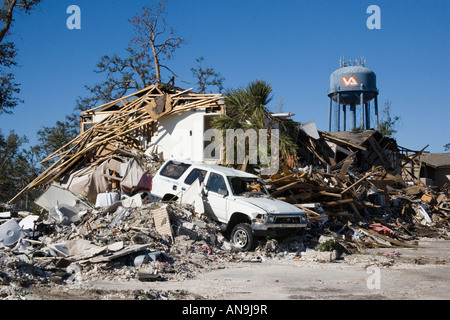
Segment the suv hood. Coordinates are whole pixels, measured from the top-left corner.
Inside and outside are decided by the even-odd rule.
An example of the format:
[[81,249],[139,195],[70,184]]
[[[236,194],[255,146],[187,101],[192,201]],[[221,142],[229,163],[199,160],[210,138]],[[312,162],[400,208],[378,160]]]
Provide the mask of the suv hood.
[[251,197],[235,196],[236,200],[246,204],[250,204],[263,210],[268,213],[276,214],[296,213],[304,213],[304,211],[297,207],[286,202],[276,199],[267,198],[261,197]]

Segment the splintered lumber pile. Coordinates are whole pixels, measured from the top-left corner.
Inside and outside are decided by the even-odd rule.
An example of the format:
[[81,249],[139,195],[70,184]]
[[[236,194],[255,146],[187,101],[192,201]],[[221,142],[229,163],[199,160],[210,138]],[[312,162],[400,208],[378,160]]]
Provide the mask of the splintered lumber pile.
[[[359,248],[366,246],[390,246],[402,244],[406,240],[422,236],[436,236],[448,238],[450,202],[449,191],[446,185],[439,191],[424,186],[414,174],[414,170],[421,167],[423,151],[426,147],[419,152],[408,150],[398,146],[394,139],[384,136],[376,130],[360,130],[348,132],[321,132],[310,125],[306,126],[301,125],[297,138],[298,152],[299,158],[297,162],[300,166],[282,166],[282,170],[275,175],[262,177],[266,182],[272,196],[295,205],[307,212],[311,232],[324,232],[332,235],[334,239],[344,240],[344,244],[363,241],[354,245]],[[385,228],[390,228],[395,231],[375,237],[377,233]],[[407,152],[415,152],[414,157],[409,156]],[[414,159],[420,155],[419,165]],[[369,228],[380,224],[379,228]]]
[[[199,94],[191,92],[192,89],[185,90],[166,85],[152,85],[144,89],[106,104],[83,112],[80,117],[80,134],[61,148],[46,157],[41,163],[51,163],[48,167],[35,179],[13,198],[8,203],[12,202],[20,195],[38,186],[44,186],[49,184],[53,181],[84,166],[96,166],[116,155],[134,157],[145,152],[157,122],[161,117],[190,109],[201,108],[212,108],[222,112],[223,98],[222,94]],[[95,121],[95,116],[102,116],[100,121]]]
[[265,180],[273,197],[293,204],[306,212],[311,225],[311,232],[318,232],[322,234],[332,235],[339,243],[349,251],[358,251],[365,247],[414,247],[415,245],[407,241],[423,236],[448,238],[450,203],[449,189],[445,186],[438,192],[420,185],[407,186],[399,175],[393,175],[387,172],[383,166],[373,167],[366,172],[353,173],[353,167],[347,164],[336,170],[327,172],[321,168],[308,167],[298,170],[283,167],[282,172],[266,178]]
[[[328,216],[342,216],[355,215],[360,218],[361,214],[358,209],[363,209],[359,202],[362,195],[366,190],[367,179],[374,176],[380,172],[381,167],[376,167],[361,176],[351,176],[347,171],[349,166],[347,165],[342,167],[339,171],[327,173],[323,170],[312,170],[312,167],[306,170],[293,173],[284,167],[284,173],[271,176],[266,182],[273,186],[273,190],[271,195],[289,203],[301,205],[303,203],[320,203],[321,207],[327,211],[323,212]],[[310,216],[312,219],[317,218],[314,214]],[[348,207],[350,212],[344,211]]]

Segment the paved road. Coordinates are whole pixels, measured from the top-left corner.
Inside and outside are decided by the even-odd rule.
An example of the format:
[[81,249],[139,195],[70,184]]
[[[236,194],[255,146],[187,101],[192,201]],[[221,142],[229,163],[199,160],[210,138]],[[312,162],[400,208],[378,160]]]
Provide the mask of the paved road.
[[[102,289],[125,290],[145,289],[170,290],[182,289],[210,300],[281,300],[304,299],[383,299],[421,299],[450,299],[450,241],[438,240],[427,240],[420,242],[420,249],[403,248],[370,250],[365,254],[355,254],[331,263],[325,263],[287,259],[272,259],[257,263],[237,263],[228,265],[221,269],[211,271],[200,274],[195,278],[181,281],[126,283],[92,283],[94,287]],[[401,253],[397,256],[385,255],[386,252]]]

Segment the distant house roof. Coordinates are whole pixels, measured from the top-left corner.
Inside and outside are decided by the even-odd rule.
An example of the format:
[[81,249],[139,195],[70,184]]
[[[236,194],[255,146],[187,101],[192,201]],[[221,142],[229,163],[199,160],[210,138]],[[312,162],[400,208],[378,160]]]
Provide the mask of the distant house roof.
[[367,149],[364,147],[370,147],[374,140],[380,145],[382,149],[398,150],[398,147],[395,139],[387,136],[383,136],[378,130],[371,129],[369,130],[348,131],[338,132],[330,132],[326,133],[322,132],[322,136],[337,143],[345,141],[353,146],[363,150]]
[[434,154],[425,154],[423,158],[423,162],[427,165],[435,168],[439,168],[450,167],[450,153],[436,153]]
[[377,130],[362,130],[360,131],[349,131],[333,132],[329,132],[328,134],[337,138],[348,141],[348,142],[356,144],[361,145],[369,138],[377,133]]

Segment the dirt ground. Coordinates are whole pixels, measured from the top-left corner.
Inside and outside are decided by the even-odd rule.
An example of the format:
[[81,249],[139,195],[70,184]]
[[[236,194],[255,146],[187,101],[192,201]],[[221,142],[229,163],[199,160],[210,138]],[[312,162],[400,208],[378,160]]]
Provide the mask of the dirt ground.
[[24,299],[89,300],[137,300],[155,299],[162,300],[311,300],[428,300],[450,300],[450,241],[437,239],[424,238],[419,243],[419,248],[387,248],[370,249],[360,254],[345,255],[331,262],[319,262],[308,259],[296,259],[290,255],[269,259],[263,258],[253,262],[225,263],[217,269],[205,271],[192,278],[176,281],[165,281],[145,282],[136,280],[115,282],[99,281],[86,281],[60,287],[46,287],[28,288],[31,293]]

